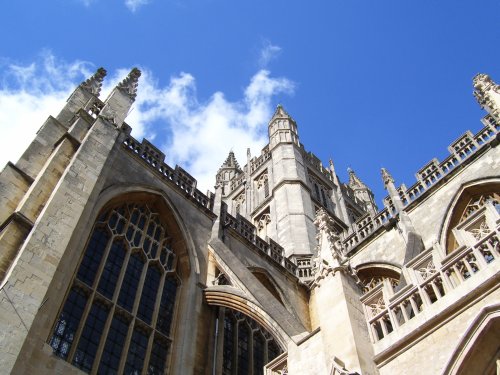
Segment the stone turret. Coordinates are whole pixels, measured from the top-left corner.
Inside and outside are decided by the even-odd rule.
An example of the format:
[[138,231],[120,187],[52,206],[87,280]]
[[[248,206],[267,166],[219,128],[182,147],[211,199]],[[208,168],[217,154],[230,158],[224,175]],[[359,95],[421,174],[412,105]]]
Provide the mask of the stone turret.
[[[73,121],[76,112],[80,109],[89,112],[98,112],[93,110],[93,108],[99,101],[98,99],[104,78],[107,73],[105,69],[101,67],[90,77],[79,85],[69,97],[66,104],[61,111],[55,118],[63,125],[69,126],[69,123]],[[96,107],[100,107],[98,103]]]
[[280,143],[292,143],[300,146],[296,123],[292,117],[286,112],[282,105],[278,105],[274,114],[269,123],[268,131],[269,135],[269,144],[271,149]]
[[485,109],[488,113],[494,117],[496,121],[500,121],[500,86],[495,83],[488,75],[484,74],[477,74],[473,79],[474,94],[481,108]]
[[348,168],[349,178],[348,186],[354,191],[355,197],[364,203],[364,207],[366,211],[370,213],[370,215],[374,215],[377,213],[378,209],[375,203],[373,192],[367,187],[355,173],[351,168]]
[[233,151],[231,150],[228,155],[228,156],[219,169],[217,173],[216,178],[217,185],[221,185],[222,189],[222,195],[227,194],[228,191],[227,186],[230,182],[232,178],[241,173],[242,171],[236,158]]
[[137,94],[138,80],[141,75],[140,69],[133,68],[127,77],[116,86],[105,101],[104,106],[99,115],[119,128],[122,124],[135,100]]

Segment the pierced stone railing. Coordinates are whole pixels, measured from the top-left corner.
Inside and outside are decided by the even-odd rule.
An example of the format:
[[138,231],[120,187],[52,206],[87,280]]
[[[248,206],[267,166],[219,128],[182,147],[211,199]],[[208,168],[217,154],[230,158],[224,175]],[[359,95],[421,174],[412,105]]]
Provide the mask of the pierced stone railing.
[[[431,260],[426,261],[433,267],[420,268],[416,267],[412,270],[417,282],[403,287],[400,291],[393,295],[388,287],[380,284],[365,294],[361,299],[364,306],[366,319],[374,342],[381,341],[390,334],[397,331],[401,327],[447,295],[453,290],[463,287],[464,283],[487,268],[500,261],[500,226],[469,247],[463,246],[444,258],[439,269],[435,270]],[[425,320],[430,320],[433,314],[437,315],[451,303],[456,301],[448,301],[446,306],[444,305],[438,310],[428,314]]]
[[312,257],[305,257],[303,258],[297,258],[295,259],[297,266],[296,272],[296,276],[303,282],[307,282],[313,280],[313,270]]
[[252,174],[255,171],[268,160],[271,158],[271,154],[269,150],[269,144],[262,149],[261,155],[257,158],[255,158],[250,161],[250,168]]
[[[451,144],[448,149],[451,154],[440,163],[437,159],[433,159],[417,172],[416,176],[418,181],[413,185],[408,188],[403,184],[398,188],[398,192],[404,207],[415,201],[424,193],[430,189],[446,176],[450,173],[497,137],[500,125],[491,115],[487,115],[481,120],[485,126],[475,135],[468,131]],[[391,198],[387,195],[383,200],[385,208],[380,211],[374,218],[364,216],[358,219],[351,228],[352,233],[347,234],[343,241],[344,250],[347,254],[362,241],[378,229],[383,225],[388,222],[390,218],[396,215],[396,211]],[[349,195],[348,188],[344,191]]]
[[301,148],[303,158],[307,165],[312,169],[318,172],[328,180],[333,182],[333,179],[331,173],[329,169],[324,167],[320,159],[315,155],[311,152],[307,152],[304,148]]
[[237,235],[252,245],[259,251],[259,253],[276,265],[283,268],[287,271],[294,275],[297,275],[297,265],[289,259],[285,257],[283,247],[268,237],[265,240],[257,235],[257,229],[254,225],[239,214],[235,217],[231,215],[227,212],[227,208],[224,203],[221,210],[221,227],[230,229]]
[[[419,198],[423,194],[450,173],[489,143],[496,137],[500,128],[499,124],[491,115],[487,115],[481,120],[485,126],[479,132],[474,135],[468,130],[448,147],[450,155],[440,163],[437,159],[433,159],[423,167],[416,173],[417,182],[408,188],[403,185],[398,189],[400,196],[404,206],[408,205]],[[385,197],[384,202],[388,202],[389,197]]]
[[167,181],[180,190],[193,200],[198,205],[210,211],[213,211],[214,195],[208,191],[208,196],[204,194],[196,188],[197,183],[196,179],[189,174],[184,169],[177,165],[174,169],[164,162],[165,155],[161,151],[148,141],[144,139],[141,143],[129,135],[123,143],[124,148],[139,158],[162,178],[162,180]]

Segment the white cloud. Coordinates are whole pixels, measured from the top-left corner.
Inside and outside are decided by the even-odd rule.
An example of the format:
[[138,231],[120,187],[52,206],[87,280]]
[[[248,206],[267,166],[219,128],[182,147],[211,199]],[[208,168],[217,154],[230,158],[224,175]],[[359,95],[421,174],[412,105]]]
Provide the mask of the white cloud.
[[274,59],[282,52],[282,48],[276,45],[272,45],[271,42],[266,40],[265,42],[264,40],[264,45],[260,52],[259,61],[259,65],[264,68],[267,67],[270,62]]
[[128,9],[132,12],[134,12],[139,8],[149,3],[149,0],[125,0],[125,4]]
[[[222,92],[216,92],[206,101],[200,102],[197,96],[195,77],[185,72],[172,77],[168,85],[161,88],[151,71],[142,68],[137,98],[126,120],[133,130],[132,135],[140,140],[145,136],[166,154],[166,161],[173,167],[178,163],[197,179],[200,190],[213,189],[215,174],[231,149],[233,149],[241,165],[246,164],[246,149],[251,148],[253,155],[258,155],[267,140],[267,124],[273,112],[273,96],[279,93],[293,94],[294,84],[289,79],[272,77],[268,70],[260,70],[254,75],[238,101],[228,101]],[[4,165],[8,160],[16,161],[32,139],[34,134],[49,114],[56,115],[75,86],[93,73],[94,68],[90,69],[88,63],[78,61],[70,64],[59,62],[47,53],[41,61],[25,66],[9,65],[0,79],[10,83],[0,90],[0,165]],[[115,85],[127,75],[130,69],[120,69],[107,75],[101,96],[103,100]]]

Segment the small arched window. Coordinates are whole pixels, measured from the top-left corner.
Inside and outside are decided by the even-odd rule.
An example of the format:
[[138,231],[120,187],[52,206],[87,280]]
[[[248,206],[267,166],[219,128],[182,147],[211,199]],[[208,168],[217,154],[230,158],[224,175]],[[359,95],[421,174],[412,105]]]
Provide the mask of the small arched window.
[[165,372],[168,352],[172,341],[171,330],[179,281],[176,271],[177,256],[170,246],[172,241],[159,213],[142,203],[130,203],[115,206],[101,214],[94,226],[70,289],[54,327],[53,333],[49,340],[55,354],[86,372],[135,374],[141,373],[146,366],[148,374],[161,374]]

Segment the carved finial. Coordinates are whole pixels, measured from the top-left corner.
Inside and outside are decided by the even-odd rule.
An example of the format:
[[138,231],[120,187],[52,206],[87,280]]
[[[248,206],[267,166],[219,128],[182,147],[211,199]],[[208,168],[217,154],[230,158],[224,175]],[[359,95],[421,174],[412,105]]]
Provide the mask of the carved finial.
[[132,99],[130,100],[135,100],[137,94],[138,80],[141,75],[141,71],[138,69],[134,67],[126,78],[121,82],[116,87],[126,94]]
[[94,95],[99,96],[103,81],[103,80],[107,73],[105,69],[101,67],[94,73],[94,75],[89,78],[85,81],[81,83],[81,86],[89,91]]
[[333,169],[334,165],[333,161],[330,157],[329,162],[330,167],[332,167]]
[[315,277],[322,275],[324,270],[328,272],[339,266],[345,259],[340,241],[340,238],[333,219],[322,207],[316,213],[314,224],[317,229],[317,239],[318,243],[317,248],[317,256],[314,260],[315,266]]
[[278,105],[273,116],[271,120],[271,122],[276,119],[281,118],[289,119],[293,121],[294,121],[292,117],[289,115],[281,104],[278,104]]
[[228,155],[228,156],[222,165],[221,168],[234,168],[239,170],[240,168],[233,151],[231,150]]
[[394,183],[394,179],[393,178],[385,168],[381,168],[381,172],[383,181],[385,186],[386,186],[390,183]]
[[500,86],[495,83],[488,75],[484,74],[477,74],[473,79],[474,95],[480,106],[485,109],[491,114],[495,116],[498,116],[500,112]]
[[349,177],[349,181],[348,185],[352,188],[367,188],[366,186],[349,166],[348,169]]
[[250,148],[247,148],[247,158],[250,159],[251,157],[251,153]]

